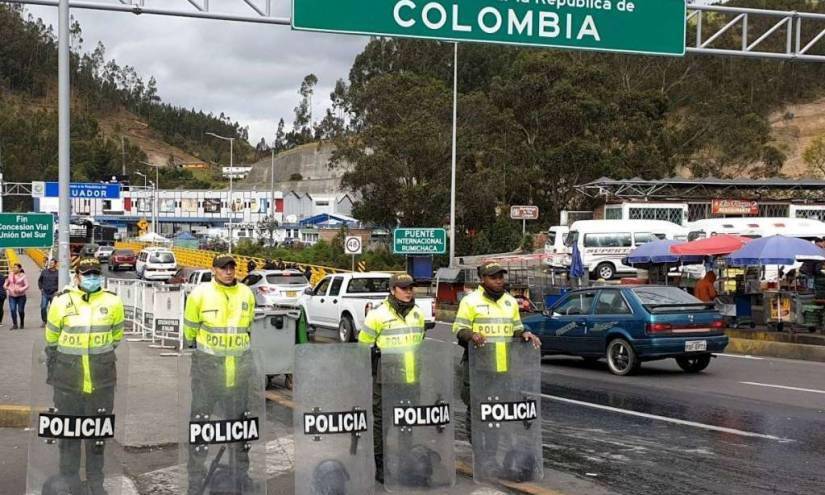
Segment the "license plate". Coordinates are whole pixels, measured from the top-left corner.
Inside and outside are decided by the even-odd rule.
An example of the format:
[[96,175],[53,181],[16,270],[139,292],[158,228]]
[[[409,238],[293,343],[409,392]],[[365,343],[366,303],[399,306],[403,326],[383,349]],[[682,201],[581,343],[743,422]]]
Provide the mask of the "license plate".
[[287,291],[287,297],[296,297],[297,293],[296,291]]
[[696,341],[685,341],[685,352],[698,352],[707,350],[707,340],[700,340]]

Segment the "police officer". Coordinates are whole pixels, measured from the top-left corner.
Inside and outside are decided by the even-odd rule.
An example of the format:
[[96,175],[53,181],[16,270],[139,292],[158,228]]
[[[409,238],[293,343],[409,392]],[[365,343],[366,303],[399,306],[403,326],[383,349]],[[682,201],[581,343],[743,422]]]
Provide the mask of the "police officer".
[[413,350],[423,341],[425,329],[425,321],[423,313],[415,304],[413,278],[406,273],[392,275],[389,282],[390,294],[379,306],[368,313],[358,337],[358,342],[373,347],[373,407],[374,425],[373,432],[376,472],[376,479],[383,484],[383,445],[381,389],[380,366],[378,361],[382,352],[402,352]]
[[[54,403],[58,414],[72,416],[97,416],[102,411],[112,414],[117,376],[114,350],[123,338],[124,312],[120,296],[101,289],[101,264],[96,258],[84,258],[78,262],[74,283],[55,297],[48,312],[45,332],[48,360],[48,384],[54,388]],[[88,492],[92,495],[104,495],[104,446],[88,440],[85,443],[86,476]],[[78,486],[80,478],[81,440],[59,440],[59,474],[73,486]]]
[[[190,416],[193,420],[220,413],[222,418],[242,418],[248,407],[248,380],[254,365],[250,348],[250,332],[254,318],[255,299],[251,290],[245,285],[238,283],[235,277],[236,261],[232,256],[224,254],[214,257],[212,264],[212,282],[195,287],[187,300],[184,315],[184,334],[188,346],[196,348],[192,356],[191,373],[192,399]],[[205,463],[207,452],[190,444],[188,464],[189,493],[205,493],[202,486],[206,483],[207,469]],[[233,473],[241,478],[242,483],[248,483],[249,457],[241,442],[228,445],[234,452],[226,456],[235,463],[232,467]]]
[[484,346],[488,340],[508,340],[514,337],[520,337],[526,341],[530,341],[536,348],[540,348],[540,340],[532,333],[524,330],[520,317],[518,304],[514,297],[506,292],[504,275],[508,272],[498,262],[489,261],[484,263],[477,269],[481,284],[477,290],[464,297],[461,301],[452,328],[461,346],[465,349],[462,361],[463,385],[461,397],[467,408],[467,431],[470,442],[472,440],[469,371],[468,345],[471,343],[479,347]]

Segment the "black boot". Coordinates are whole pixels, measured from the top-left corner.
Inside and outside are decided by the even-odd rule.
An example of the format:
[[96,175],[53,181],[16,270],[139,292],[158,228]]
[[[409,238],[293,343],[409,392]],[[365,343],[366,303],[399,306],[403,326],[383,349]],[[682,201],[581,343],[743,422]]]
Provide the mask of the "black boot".
[[24,327],[24,319],[25,319],[24,315],[20,315],[20,327],[18,328],[23,329]]

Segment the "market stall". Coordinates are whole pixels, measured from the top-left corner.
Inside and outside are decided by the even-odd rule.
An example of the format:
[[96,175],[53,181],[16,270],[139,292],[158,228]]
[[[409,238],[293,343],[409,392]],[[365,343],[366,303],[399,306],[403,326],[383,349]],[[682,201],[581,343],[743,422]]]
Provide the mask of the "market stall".
[[672,273],[672,270],[684,264],[699,263],[703,261],[703,256],[687,255],[679,255],[671,252],[671,247],[684,244],[684,241],[664,239],[643,244],[629,253],[623,262],[629,266],[648,271],[649,282],[670,285],[671,275],[679,276],[679,273]]
[[[825,299],[818,299],[815,291],[817,278],[825,278],[821,271],[822,262],[825,261],[825,251],[808,241],[796,238],[776,235],[755,240],[729,255],[725,260],[728,265],[743,268],[741,284],[737,284],[737,291],[752,300],[757,300],[755,306],[761,306],[764,323],[774,327],[781,332],[786,328],[807,328],[810,332],[822,328],[825,305]],[[768,276],[769,270],[775,272],[775,276]]]

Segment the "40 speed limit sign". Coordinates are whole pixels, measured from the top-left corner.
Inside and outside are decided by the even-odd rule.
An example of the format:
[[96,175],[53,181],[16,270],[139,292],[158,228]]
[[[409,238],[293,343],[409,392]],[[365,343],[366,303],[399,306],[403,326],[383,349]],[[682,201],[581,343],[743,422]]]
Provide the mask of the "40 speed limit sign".
[[344,246],[345,254],[352,255],[360,255],[362,252],[362,239],[358,236],[346,236]]

